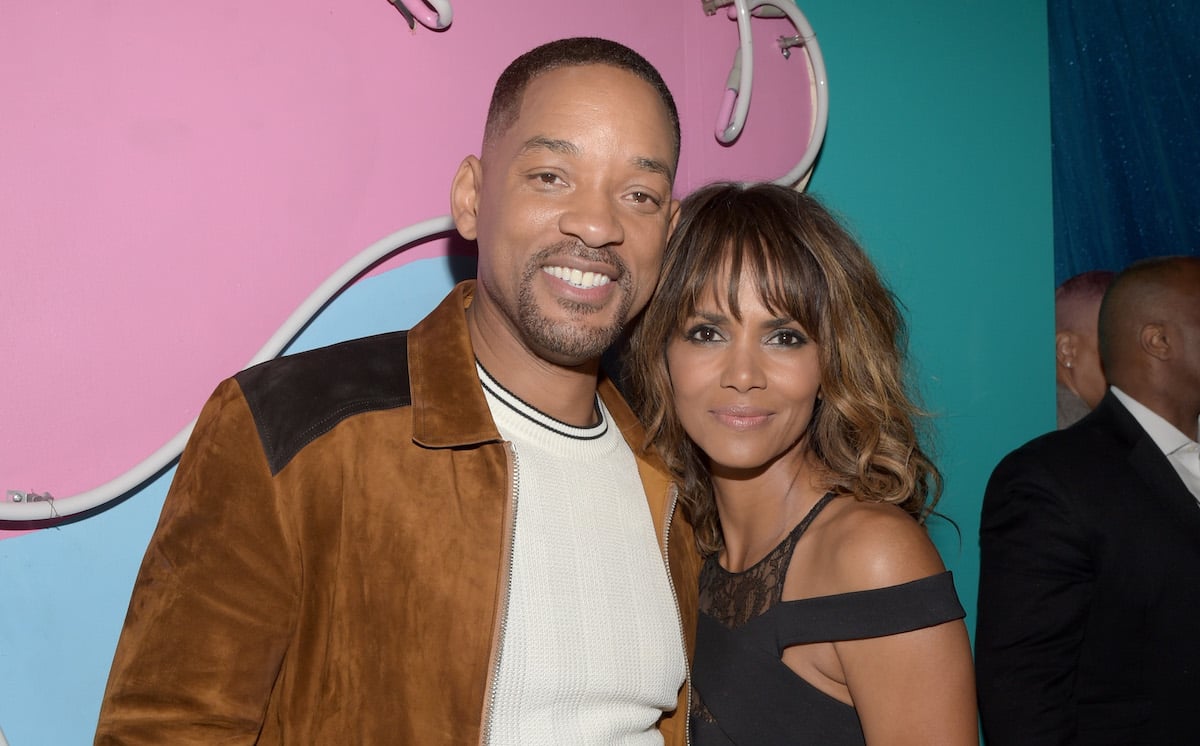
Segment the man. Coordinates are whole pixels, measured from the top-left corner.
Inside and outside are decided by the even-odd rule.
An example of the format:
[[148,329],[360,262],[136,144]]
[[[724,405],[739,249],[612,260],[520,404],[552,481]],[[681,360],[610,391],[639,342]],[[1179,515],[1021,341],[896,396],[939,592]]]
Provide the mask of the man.
[[461,284],[416,328],[284,358],[244,371],[220,386],[204,410],[180,466],[136,585],[100,716],[97,743],[424,744],[677,744],[686,739],[686,654],[691,650],[698,558],[659,461],[640,451],[643,433],[610,382],[598,380],[600,354],[649,300],[677,205],[670,194],[679,150],[678,118],[669,91],[650,63],[622,45],[598,39],[570,39],[543,45],[512,62],[495,87],[480,157],[466,157],[452,181],[452,212],[461,235],[479,244],[478,281]]
[[1107,388],[1098,350],[1097,326],[1101,300],[1115,273],[1104,270],[1093,270],[1076,275],[1063,282],[1055,291],[1055,341],[1057,400],[1057,425],[1060,430],[1079,420],[1098,404]]
[[1116,276],[1103,299],[1099,321],[1100,353],[1111,388],[1093,412],[1071,428],[1039,437],[1007,456],[996,468],[987,487],[981,519],[981,567],[976,638],[977,676],[983,726],[989,746],[1056,744],[1181,744],[1195,741],[1194,707],[1200,695],[1200,486],[1197,437],[1200,418],[1200,257],[1171,257],[1140,261]]

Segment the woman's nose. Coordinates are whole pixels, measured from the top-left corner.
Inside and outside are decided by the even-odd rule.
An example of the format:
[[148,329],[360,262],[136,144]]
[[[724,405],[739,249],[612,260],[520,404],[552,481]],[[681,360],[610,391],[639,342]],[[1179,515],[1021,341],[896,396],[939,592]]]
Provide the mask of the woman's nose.
[[766,379],[757,350],[749,349],[744,345],[733,344],[727,350],[725,365],[722,374],[721,385],[742,392],[765,387]]

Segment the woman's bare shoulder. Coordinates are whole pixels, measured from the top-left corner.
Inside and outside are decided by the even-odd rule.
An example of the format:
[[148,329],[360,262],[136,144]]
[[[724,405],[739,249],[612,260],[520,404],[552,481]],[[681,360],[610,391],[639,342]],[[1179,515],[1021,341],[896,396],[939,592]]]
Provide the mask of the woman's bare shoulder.
[[823,569],[843,592],[888,587],[944,572],[944,565],[925,528],[901,508],[890,504],[861,501],[850,497],[833,500],[827,509],[830,513],[822,523],[818,548]]

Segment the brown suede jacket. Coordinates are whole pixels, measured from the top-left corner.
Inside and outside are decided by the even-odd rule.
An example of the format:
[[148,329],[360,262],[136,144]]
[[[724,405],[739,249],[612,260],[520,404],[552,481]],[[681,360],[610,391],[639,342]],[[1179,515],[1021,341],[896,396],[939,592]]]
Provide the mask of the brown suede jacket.
[[[479,382],[463,313],[474,289],[471,282],[461,284],[414,330],[352,341],[264,363],[223,382],[206,405],[179,466],[138,576],[102,706],[96,744],[472,744],[481,742],[506,599],[511,529],[511,458],[490,417]],[[659,461],[639,456],[639,467],[676,594],[689,658],[694,647],[698,561],[690,525],[675,510],[674,491]],[[640,453],[642,429],[611,383],[603,381],[600,395],[635,453]],[[689,688],[685,683],[676,710],[660,723],[667,744],[685,744]]]

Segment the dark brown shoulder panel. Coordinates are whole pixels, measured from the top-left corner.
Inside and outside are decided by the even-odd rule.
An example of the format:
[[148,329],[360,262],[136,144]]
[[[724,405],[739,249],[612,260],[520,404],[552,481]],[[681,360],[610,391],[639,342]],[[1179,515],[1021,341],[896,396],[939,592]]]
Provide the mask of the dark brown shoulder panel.
[[254,418],[263,449],[273,474],[277,473],[309,443],[347,418],[361,413],[407,406],[411,403],[407,358],[407,332],[393,332],[340,343],[267,361],[238,373],[235,377],[243,392]]

